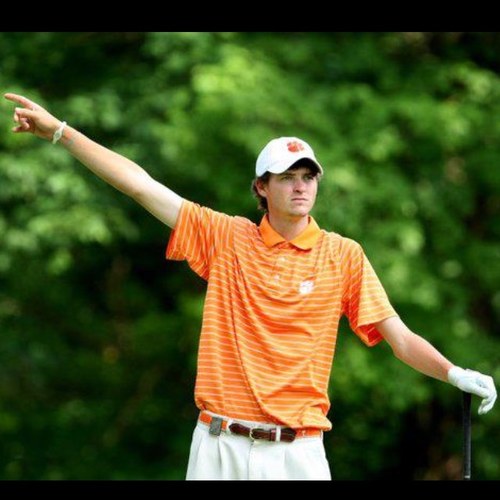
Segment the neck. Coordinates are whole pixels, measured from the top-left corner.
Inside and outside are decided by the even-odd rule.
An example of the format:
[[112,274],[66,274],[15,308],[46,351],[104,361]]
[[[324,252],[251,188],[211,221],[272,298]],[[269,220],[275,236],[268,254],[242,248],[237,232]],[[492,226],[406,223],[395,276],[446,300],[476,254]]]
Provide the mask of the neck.
[[297,218],[288,218],[284,219],[270,213],[267,214],[270,225],[272,228],[284,238],[288,241],[292,240],[305,230],[309,222],[309,216],[305,215]]

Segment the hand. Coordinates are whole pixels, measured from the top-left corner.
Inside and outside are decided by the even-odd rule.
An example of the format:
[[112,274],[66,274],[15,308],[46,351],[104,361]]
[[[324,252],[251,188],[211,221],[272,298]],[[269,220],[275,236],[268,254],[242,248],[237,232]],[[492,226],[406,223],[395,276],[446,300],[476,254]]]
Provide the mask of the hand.
[[14,120],[18,125],[12,128],[12,132],[19,133],[27,132],[44,139],[52,140],[54,132],[58,129],[62,122],[53,116],[42,107],[30,100],[22,96],[12,93],[8,93],[3,96],[7,99],[24,107],[16,107],[14,113]]
[[457,366],[453,366],[448,372],[448,379],[451,384],[454,385],[463,391],[477,395],[483,399],[479,408],[478,413],[483,414],[487,413],[493,406],[497,397],[497,394],[494,382],[492,377],[480,373],[469,369],[465,370]]

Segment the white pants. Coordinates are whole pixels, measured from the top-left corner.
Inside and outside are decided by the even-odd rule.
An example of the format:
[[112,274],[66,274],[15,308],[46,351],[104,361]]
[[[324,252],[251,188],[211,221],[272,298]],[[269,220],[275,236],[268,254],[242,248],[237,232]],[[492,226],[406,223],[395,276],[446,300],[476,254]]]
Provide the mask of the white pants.
[[[239,435],[231,434],[229,430],[221,432],[219,436],[208,434],[209,426],[198,421],[193,434],[186,480],[193,480],[330,480],[331,476],[324,449],[322,437],[311,437],[297,438],[292,442],[272,442],[261,440],[253,441],[247,437]],[[270,428],[272,425],[241,420],[233,421],[252,427]]]

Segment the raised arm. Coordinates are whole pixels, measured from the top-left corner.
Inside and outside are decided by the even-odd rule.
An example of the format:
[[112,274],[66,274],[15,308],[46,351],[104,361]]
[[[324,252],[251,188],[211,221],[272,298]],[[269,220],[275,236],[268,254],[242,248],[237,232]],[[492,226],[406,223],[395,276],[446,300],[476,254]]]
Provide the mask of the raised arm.
[[[84,165],[107,183],[134,199],[153,215],[172,229],[175,225],[183,199],[165,186],[155,180],[141,167],[127,158],[100,145],[72,127],[67,125],[63,129],[59,143]],[[43,139],[52,141],[55,133],[60,130],[63,123],[38,104],[22,96],[8,92],[4,97],[9,100],[19,105],[14,111],[14,120],[17,124],[12,130],[16,133],[31,133]]]

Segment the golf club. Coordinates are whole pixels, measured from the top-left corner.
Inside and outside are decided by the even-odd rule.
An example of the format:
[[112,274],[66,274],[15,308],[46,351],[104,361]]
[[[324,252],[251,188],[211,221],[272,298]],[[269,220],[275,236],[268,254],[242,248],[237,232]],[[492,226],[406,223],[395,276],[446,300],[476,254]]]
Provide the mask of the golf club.
[[463,453],[464,457],[463,462],[463,480],[471,480],[471,394],[463,391]]

